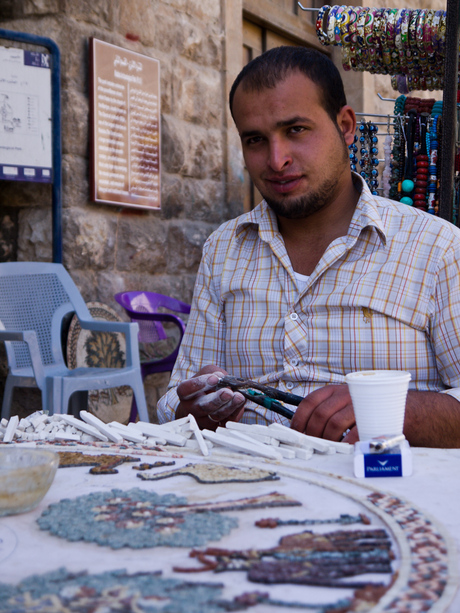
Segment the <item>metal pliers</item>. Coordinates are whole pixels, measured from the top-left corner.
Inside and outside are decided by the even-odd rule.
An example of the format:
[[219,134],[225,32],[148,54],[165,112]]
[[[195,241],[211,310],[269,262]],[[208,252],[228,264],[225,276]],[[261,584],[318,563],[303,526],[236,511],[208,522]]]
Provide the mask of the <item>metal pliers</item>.
[[238,391],[247,399],[257,404],[275,412],[289,419],[293,418],[294,412],[277,401],[281,401],[291,405],[298,406],[303,399],[303,397],[281,391],[248,379],[239,378],[231,376],[226,376],[221,378],[217,385],[218,388],[228,387],[234,391]]

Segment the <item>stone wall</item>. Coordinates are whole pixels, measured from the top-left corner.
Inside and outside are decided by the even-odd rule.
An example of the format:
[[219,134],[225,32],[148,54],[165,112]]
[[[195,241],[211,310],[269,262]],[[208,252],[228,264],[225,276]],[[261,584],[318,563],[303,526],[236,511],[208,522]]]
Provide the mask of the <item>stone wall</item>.
[[[224,51],[225,17],[217,0],[4,0],[0,5],[0,28],[45,36],[55,41],[61,53],[63,183],[63,261],[87,301],[101,301],[122,313],[112,296],[119,291],[144,289],[173,295],[187,302],[191,300],[195,276],[204,240],[220,222],[242,212],[238,181],[232,187],[232,199],[227,198],[227,154],[226,71]],[[161,69],[162,165],[162,211],[144,210],[97,204],[89,201],[88,66],[88,43],[90,36],[160,60]],[[0,186],[0,261],[52,261],[51,210],[51,191],[49,186],[16,182],[3,182]],[[148,378],[147,395],[152,411],[157,396],[164,387],[167,377]],[[241,173],[241,156],[237,153],[233,163]]]

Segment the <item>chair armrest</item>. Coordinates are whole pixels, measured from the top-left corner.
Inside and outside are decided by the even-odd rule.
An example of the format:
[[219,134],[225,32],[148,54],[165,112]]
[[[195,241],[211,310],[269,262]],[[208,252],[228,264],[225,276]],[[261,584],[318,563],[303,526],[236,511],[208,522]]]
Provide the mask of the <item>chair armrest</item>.
[[[130,334],[138,331],[138,324],[131,322],[115,322],[103,320],[78,320],[82,328],[94,331],[103,332],[112,332],[126,334]],[[135,330],[133,326],[137,326]]]
[[133,322],[116,322],[97,320],[79,320],[82,329],[85,329],[97,332],[102,332],[121,333],[125,335],[126,339],[126,366],[131,366],[140,367],[140,361],[138,335],[139,327],[137,323]]
[[38,386],[43,389],[45,378],[45,374],[44,370],[36,333],[35,331],[31,330],[26,331],[0,330],[0,341],[18,341],[27,343],[29,349],[34,375]]
[[130,317],[131,318],[137,320],[157,321],[164,322],[170,322],[176,325],[181,330],[182,336],[185,331],[185,324],[180,318],[175,315],[168,313],[155,313],[141,312],[130,310],[128,311],[125,309]]

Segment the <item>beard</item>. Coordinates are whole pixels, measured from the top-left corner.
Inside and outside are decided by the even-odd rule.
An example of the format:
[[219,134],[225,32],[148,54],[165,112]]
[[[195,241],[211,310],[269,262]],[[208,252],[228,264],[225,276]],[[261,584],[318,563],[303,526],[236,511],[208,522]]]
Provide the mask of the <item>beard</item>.
[[338,179],[332,179],[324,182],[317,190],[294,199],[288,197],[276,199],[262,195],[268,205],[277,216],[289,219],[303,219],[325,208],[334,200],[337,191]]
[[348,147],[346,143],[343,135],[338,126],[336,124],[337,132],[341,142],[336,148],[336,158],[330,167],[328,175],[319,186],[316,190],[296,198],[292,198],[288,196],[277,198],[266,197],[261,190],[260,192],[269,206],[276,215],[288,219],[302,219],[308,217],[317,212],[328,207],[338,195],[340,181],[340,177],[345,169],[349,169]]

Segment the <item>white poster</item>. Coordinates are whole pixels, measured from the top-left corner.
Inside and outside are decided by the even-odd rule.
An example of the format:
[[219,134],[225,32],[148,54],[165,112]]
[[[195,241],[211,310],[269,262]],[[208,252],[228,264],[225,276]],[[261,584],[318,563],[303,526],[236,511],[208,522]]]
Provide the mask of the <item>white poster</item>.
[[51,104],[51,56],[43,53],[27,51],[22,49],[0,47],[0,179],[41,182],[52,182],[52,127]]

